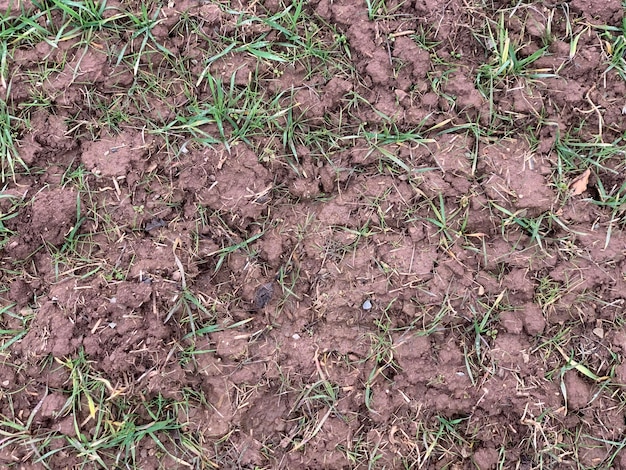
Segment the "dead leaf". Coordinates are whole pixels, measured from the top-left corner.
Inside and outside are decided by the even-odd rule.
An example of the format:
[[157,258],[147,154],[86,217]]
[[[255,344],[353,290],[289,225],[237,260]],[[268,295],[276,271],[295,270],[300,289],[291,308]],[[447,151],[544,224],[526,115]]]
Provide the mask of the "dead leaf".
[[591,172],[592,171],[588,168],[580,175],[570,183],[570,188],[572,191],[572,195],[579,195],[583,193],[587,190],[588,183]]
[[389,433],[389,439],[388,437],[389,442],[393,445],[397,445],[398,443],[394,436],[395,434],[398,430],[399,429],[397,425],[393,425]]

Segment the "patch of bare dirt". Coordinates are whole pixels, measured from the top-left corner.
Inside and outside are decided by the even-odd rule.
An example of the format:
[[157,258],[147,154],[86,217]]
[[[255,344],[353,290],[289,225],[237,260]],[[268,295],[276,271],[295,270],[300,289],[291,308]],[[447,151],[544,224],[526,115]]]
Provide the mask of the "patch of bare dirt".
[[[588,440],[583,454],[550,465],[600,467],[611,457],[596,441],[623,441],[626,426],[616,397],[601,392],[604,375],[623,385],[626,340],[622,329],[626,287],[626,238],[606,210],[577,195],[558,207],[559,189],[551,182],[558,163],[555,141],[572,128],[612,143],[624,133],[623,79],[605,70],[602,46],[592,34],[581,35],[574,58],[564,44],[553,43],[541,69],[559,76],[533,81],[522,76],[496,87],[491,105],[475,83],[476,72],[488,54],[466,26],[478,2],[386,2],[395,13],[370,19],[360,2],[320,0],[303,7],[321,24],[329,21],[350,46],[354,74],[308,76],[302,64],[258,71],[250,55],[229,54],[212,64],[209,71],[242,87],[255,72],[268,94],[295,88],[295,113],[311,132],[334,123],[372,131],[392,120],[400,133],[446,121],[455,126],[487,125],[514,129],[496,138],[433,130],[424,144],[382,142],[376,150],[341,144],[324,154],[300,141],[290,163],[260,152],[265,141],[201,147],[191,142],[173,159],[161,138],[133,125],[119,130],[88,127],[94,111],[83,107],[85,83],[107,98],[135,82],[131,70],[120,71],[97,49],[67,58],[67,73],[53,73],[42,89],[53,98],[51,112],[35,110],[20,140],[20,156],[35,170],[12,181],[10,190],[25,197],[18,216],[4,222],[12,234],[0,252],[4,296],[24,313],[32,313],[27,333],[3,352],[0,368],[0,414],[26,420],[33,413],[31,433],[98,437],[86,405],[72,421],[64,408],[70,394],[71,378],[60,362],[83,355],[113,390],[135,400],[159,397],[176,402],[200,395],[190,406],[177,408],[177,421],[203,443],[202,451],[226,468],[366,468],[368,459],[382,468],[497,468],[501,458],[535,469],[542,458],[532,444],[541,428],[570,446],[579,434]],[[166,10],[167,18],[153,34],[167,47],[190,54],[237,27],[236,14],[215,4],[182,4]],[[25,79],[43,56],[52,61],[59,52],[43,47],[14,56],[10,71],[25,82],[11,90],[8,101],[18,106],[34,92]],[[568,13],[578,20],[618,26],[624,13],[620,2],[574,1]],[[180,467],[174,459],[158,462],[162,449],[148,438],[136,446],[141,468]],[[184,14],[196,18],[208,38],[187,44],[173,28]],[[182,93],[150,110],[134,109],[133,120],[146,114],[167,121],[182,99]],[[511,36],[530,38],[526,55],[541,48],[542,31],[524,31],[523,19],[510,21]],[[598,197],[598,178],[607,187],[622,184],[623,177],[595,169],[585,194]],[[441,429],[448,435],[458,435],[437,448],[437,459],[425,460],[422,445]],[[2,447],[1,465],[37,459],[26,449]],[[593,379],[566,357],[564,348],[582,353]],[[432,51],[415,41],[409,31],[428,31]],[[60,450],[49,460],[57,469],[66,466],[67,450]],[[4,315],[0,329],[19,329],[18,320]],[[528,142],[521,131],[537,125],[537,143]],[[564,28],[563,9],[553,9],[555,28]],[[543,15],[550,6],[538,1],[533,14]],[[252,25],[247,34],[264,34],[263,26]],[[390,153],[404,163],[408,172],[386,157]],[[153,417],[144,411],[138,423],[149,424]],[[345,108],[357,93],[360,105]],[[564,330],[572,341],[555,341]],[[167,451],[176,457],[180,449],[168,444]],[[185,297],[191,291],[202,308]],[[614,468],[626,465],[621,455]]]

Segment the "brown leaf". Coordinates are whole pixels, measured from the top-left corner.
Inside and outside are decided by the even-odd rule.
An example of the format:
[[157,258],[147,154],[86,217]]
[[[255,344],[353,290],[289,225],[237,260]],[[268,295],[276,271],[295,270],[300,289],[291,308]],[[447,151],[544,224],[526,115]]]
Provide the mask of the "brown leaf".
[[591,172],[592,171],[588,168],[580,175],[570,183],[570,188],[572,191],[572,195],[579,195],[583,193],[587,190],[588,183]]

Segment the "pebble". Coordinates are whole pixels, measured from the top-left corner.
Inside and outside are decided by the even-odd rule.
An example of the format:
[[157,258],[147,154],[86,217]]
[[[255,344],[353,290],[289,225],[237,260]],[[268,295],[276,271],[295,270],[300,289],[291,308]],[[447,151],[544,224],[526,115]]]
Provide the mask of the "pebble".
[[372,304],[370,300],[368,299],[363,303],[362,308],[367,311],[368,310],[370,310],[372,308]]
[[268,304],[271,299],[273,295],[273,283],[267,283],[262,285],[257,289],[254,300],[253,305],[254,310],[260,310],[264,308]]

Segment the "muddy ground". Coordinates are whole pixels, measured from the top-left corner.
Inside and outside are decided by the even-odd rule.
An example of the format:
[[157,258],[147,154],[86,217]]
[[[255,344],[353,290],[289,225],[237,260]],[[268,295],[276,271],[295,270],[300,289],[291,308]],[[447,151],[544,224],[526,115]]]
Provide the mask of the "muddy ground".
[[[407,468],[626,468],[624,407],[626,378],[624,189],[625,81],[618,55],[624,9],[619,1],[593,2],[416,1],[363,2],[322,0],[309,2],[176,2],[146,5],[150,35],[142,33],[119,12],[143,13],[139,2],[106,2],[105,25],[88,31],[52,3],[3,3],[5,26],[47,10],[34,22],[68,37],[61,41],[20,38],[11,43],[2,88],[19,159],[14,178],[6,167],[2,199],[0,355],[0,465],[4,468],[281,468],[288,469]],[[516,62],[510,66],[499,52],[507,40],[515,46]]]

